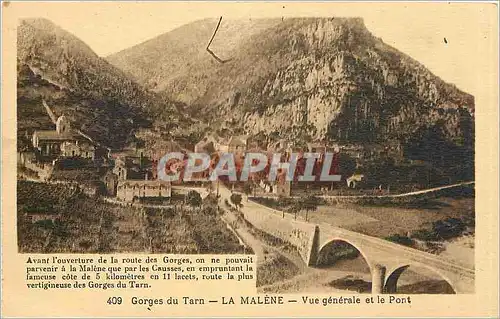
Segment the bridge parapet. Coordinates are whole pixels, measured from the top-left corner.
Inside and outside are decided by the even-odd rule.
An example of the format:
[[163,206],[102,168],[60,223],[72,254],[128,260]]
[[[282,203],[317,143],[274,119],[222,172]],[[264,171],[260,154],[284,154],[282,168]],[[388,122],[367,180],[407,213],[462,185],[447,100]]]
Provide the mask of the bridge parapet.
[[243,209],[244,218],[256,228],[282,240],[296,247],[301,257],[307,265],[311,265],[312,260],[310,256],[314,255],[313,251],[317,245],[315,242],[316,225],[299,220],[295,220],[294,216],[291,214],[271,209],[260,204],[252,203],[253,209]]

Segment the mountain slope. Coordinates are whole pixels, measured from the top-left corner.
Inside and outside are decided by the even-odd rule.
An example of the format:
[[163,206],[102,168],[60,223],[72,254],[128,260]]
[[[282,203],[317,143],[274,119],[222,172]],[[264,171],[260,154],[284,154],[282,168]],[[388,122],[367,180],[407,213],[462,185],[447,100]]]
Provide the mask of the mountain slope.
[[131,141],[135,129],[150,125],[149,117],[157,110],[175,112],[174,106],[169,102],[147,91],[131,79],[126,74],[95,54],[88,46],[76,37],[45,19],[21,19],[18,29],[18,125],[20,135],[28,131],[50,127],[48,116],[43,112],[42,100],[46,100],[49,105],[54,108],[56,115],[66,114],[75,126],[100,142],[112,147],[120,147]]
[[[369,32],[360,18],[297,18],[291,19],[241,21],[224,20],[211,48],[223,59],[231,59],[226,63],[218,63],[204,50],[218,20],[205,20],[194,22],[149,41],[108,57],[108,61],[133,75],[140,81],[189,104],[192,114],[203,114],[203,120],[215,129],[237,133],[263,134],[272,140],[281,137],[295,140],[298,144],[313,140],[334,140],[342,143],[394,145],[403,150],[405,159],[420,159],[449,170],[466,170],[469,177],[473,178],[474,136],[474,98],[440,79],[415,60],[384,43]],[[467,168],[456,168],[459,157]]]
[[474,112],[474,98],[446,83],[431,73],[421,64],[372,36],[360,19],[323,18],[279,20],[269,19],[246,21],[224,21],[211,47],[224,58],[232,58],[227,64],[217,63],[204,49],[217,23],[214,19],[198,21],[106,58],[111,63],[133,75],[140,81],[154,86],[157,91],[164,91],[187,103],[201,105],[217,118],[222,114],[232,117],[250,132],[283,130],[299,124],[309,124],[315,128],[314,136],[363,140],[372,138],[373,133],[388,131],[399,122],[414,127],[409,121],[424,122],[436,112],[449,114],[459,110]]
[[[218,23],[218,19],[204,19],[183,26],[140,44],[111,55],[106,58],[109,62],[130,74],[138,81],[156,92],[165,91],[171,94],[173,98],[189,103],[198,95],[203,93],[203,82],[209,79],[204,72],[218,67],[218,62],[211,58],[206,47]],[[231,58],[232,51],[245,39],[270,27],[279,23],[282,19],[260,19],[254,20],[249,19],[245,20],[223,20],[217,33],[210,47],[220,58],[225,59]]]

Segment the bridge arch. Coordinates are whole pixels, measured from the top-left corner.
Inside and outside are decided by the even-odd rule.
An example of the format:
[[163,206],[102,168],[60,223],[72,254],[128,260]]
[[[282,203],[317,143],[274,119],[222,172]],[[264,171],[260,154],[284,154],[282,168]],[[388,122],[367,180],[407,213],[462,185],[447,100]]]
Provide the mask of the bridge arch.
[[[357,244],[347,239],[334,237],[336,238],[330,238],[321,245],[318,250],[315,262],[315,266],[320,266],[323,258],[327,257],[327,254],[333,251],[330,249],[336,249],[335,244],[346,244],[352,247],[361,255],[368,266],[371,274],[372,270],[372,265],[369,258],[367,256],[358,246]],[[340,247],[343,248],[345,247]]]
[[[456,294],[457,290],[452,281],[448,277],[444,275],[438,270],[428,266],[424,264],[416,263],[409,264],[400,265],[387,272],[387,276],[384,288],[384,293],[397,293],[397,287],[398,281],[403,273],[408,269],[417,269],[416,273],[418,273],[418,269],[424,269],[440,278],[446,282],[449,287],[447,287],[448,291],[452,294]],[[441,294],[444,292],[433,292]],[[424,292],[427,293],[434,293],[432,292]]]

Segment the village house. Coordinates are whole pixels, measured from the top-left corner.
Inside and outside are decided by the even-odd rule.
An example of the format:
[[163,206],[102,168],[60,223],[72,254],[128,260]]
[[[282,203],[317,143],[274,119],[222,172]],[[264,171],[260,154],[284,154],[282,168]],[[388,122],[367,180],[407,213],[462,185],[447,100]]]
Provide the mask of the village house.
[[211,136],[205,136],[201,141],[196,144],[195,143],[194,149],[195,153],[201,153],[212,154],[217,151],[216,150],[217,141]]
[[108,155],[112,163],[114,163],[112,173],[116,175],[119,180],[134,179],[143,179],[146,174],[150,177],[154,176],[152,171],[156,171],[156,167],[154,161],[152,161],[149,153],[144,148],[136,147],[116,151],[112,150]]
[[325,153],[326,151],[326,145],[322,143],[307,143],[307,148],[309,153]]
[[353,175],[346,179],[346,181],[348,188],[353,188],[353,189],[358,187],[367,181],[364,174],[353,174]]
[[216,140],[215,147],[216,151],[220,153],[225,153],[229,152],[229,146],[230,138],[224,138],[216,136],[215,135]]
[[291,195],[291,189],[292,189],[290,181],[277,181],[274,188],[273,189],[273,193],[277,195],[278,196],[286,197],[290,197]]
[[106,195],[111,196],[116,196],[117,190],[118,180],[118,176],[111,171],[108,171],[103,178],[104,186],[105,184]]
[[172,194],[171,183],[159,180],[120,180],[118,182],[116,195],[118,199],[124,201],[128,202],[132,202],[137,199],[144,198],[159,198],[170,198]]
[[135,148],[127,148],[119,150],[110,150],[108,153],[108,157],[114,160],[120,158],[135,165],[139,166],[143,166],[145,162],[146,157],[146,150],[143,148],[133,147]]
[[248,147],[249,136],[246,135],[232,136],[229,138],[225,138],[221,137],[216,134],[209,134],[196,144],[194,148],[195,152],[200,152],[211,153],[215,152],[224,153],[230,153],[245,152]]
[[266,181],[260,180],[258,184],[260,187],[264,192],[274,194],[278,196],[286,197],[290,197],[291,195],[292,186],[290,181],[281,181],[271,182],[271,183]]
[[83,137],[73,133],[71,127],[69,120],[63,115],[58,118],[56,122],[56,130],[37,130],[33,133],[32,140],[33,147],[39,151],[40,155],[44,157],[55,158],[62,156],[67,157],[74,157],[76,156],[94,160],[95,156],[95,147]]
[[75,157],[75,156],[89,159],[94,160],[95,158],[95,147],[88,143],[81,143],[78,139],[73,142],[66,141],[61,144],[61,155],[65,157]]
[[174,152],[178,152],[186,154],[192,151],[187,149],[182,146],[176,141],[157,141],[154,145],[148,148],[144,153],[145,157],[153,162],[157,162],[164,156],[169,153]]
[[241,152],[242,153],[246,151],[248,144],[249,136],[247,135],[242,135],[238,136],[232,136],[229,141],[228,144],[228,152],[233,153]]
[[340,150],[342,153],[347,155],[353,158],[362,158],[364,155],[363,146],[357,145],[340,145]]
[[18,163],[23,164],[23,165],[36,162],[36,155],[33,151],[25,150],[17,153],[18,155]]
[[267,149],[269,152],[280,153],[284,153],[286,152],[288,147],[289,147],[289,143],[285,140],[283,139],[281,139],[269,145]]
[[112,171],[113,174],[116,175],[118,180],[124,180],[128,179],[128,177],[129,167],[127,166],[126,159],[121,157],[119,157],[115,159],[115,163],[114,167]]
[[135,180],[141,180],[145,178],[149,179],[154,177],[153,171],[154,173],[156,171],[156,167],[150,168],[146,168],[135,162],[129,158],[118,157],[114,161],[114,166],[111,172],[116,175],[118,180],[128,180],[126,179]]

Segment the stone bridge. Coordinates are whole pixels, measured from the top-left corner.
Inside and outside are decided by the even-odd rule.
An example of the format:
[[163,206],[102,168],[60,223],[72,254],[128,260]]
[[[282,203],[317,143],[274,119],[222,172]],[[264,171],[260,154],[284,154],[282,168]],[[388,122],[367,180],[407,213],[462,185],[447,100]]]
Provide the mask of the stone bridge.
[[326,224],[314,224],[299,220],[295,220],[293,215],[267,207],[251,201],[245,201],[241,210],[246,220],[259,229],[295,246],[306,264],[310,266],[317,266],[320,258],[336,247],[332,243],[344,242],[354,246],[364,258],[370,269],[372,277],[372,293],[397,293],[397,282],[401,275],[406,269],[411,268],[414,273],[433,273],[446,280],[456,293],[474,293],[474,270],[457,264],[442,257],[400,245],[381,239],[346,230]]
[[328,225],[315,225],[311,240],[310,250],[303,257],[309,266],[315,266],[320,256],[325,254],[334,247],[333,243],[340,242],[345,242],[355,247],[363,257],[369,266],[372,277],[372,293],[395,293],[397,289],[397,282],[402,273],[409,268],[416,272],[434,273],[448,282],[456,293],[474,293],[474,270],[454,263],[439,256],[417,250],[380,239]]

